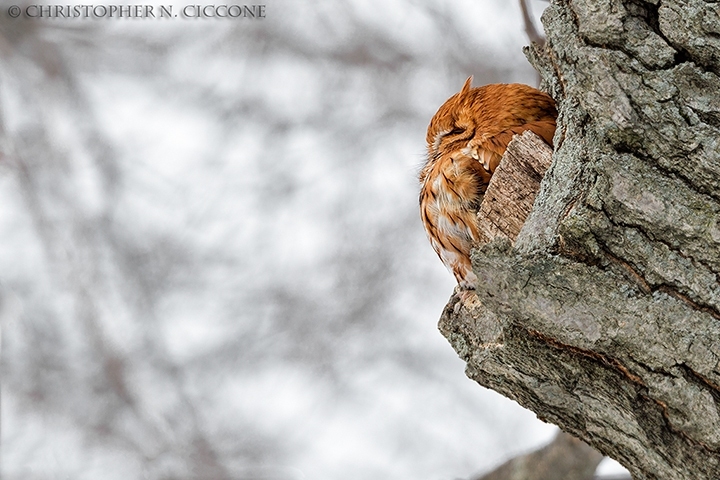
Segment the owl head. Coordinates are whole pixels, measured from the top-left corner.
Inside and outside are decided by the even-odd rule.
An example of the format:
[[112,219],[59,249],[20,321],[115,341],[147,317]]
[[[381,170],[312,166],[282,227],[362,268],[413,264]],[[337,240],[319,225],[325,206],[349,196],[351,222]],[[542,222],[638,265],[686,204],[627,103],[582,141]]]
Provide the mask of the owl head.
[[445,154],[455,158],[459,155],[470,156],[480,162],[487,173],[492,174],[499,163],[507,145],[514,135],[529,129],[539,135],[551,146],[556,124],[557,112],[554,101],[549,95],[529,86],[521,84],[493,84],[475,88],[471,87],[472,77],[468,77],[460,92],[452,96],[441,106],[433,117],[429,125],[426,138],[428,151],[427,168],[432,168],[433,163]]
[[472,112],[472,93],[475,89],[471,89],[472,75],[465,82],[460,92],[452,96],[441,106],[433,117],[428,127],[426,139],[428,148],[428,159],[436,158],[443,151],[453,151],[463,147],[473,135],[474,122]]

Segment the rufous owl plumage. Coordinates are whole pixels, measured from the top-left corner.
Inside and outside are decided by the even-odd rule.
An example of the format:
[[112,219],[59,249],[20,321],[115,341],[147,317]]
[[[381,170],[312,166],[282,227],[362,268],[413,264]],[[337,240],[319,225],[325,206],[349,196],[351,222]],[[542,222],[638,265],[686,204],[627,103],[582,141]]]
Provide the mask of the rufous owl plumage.
[[530,129],[551,146],[556,126],[557,111],[554,101],[549,95],[529,86],[520,84],[492,84],[477,88],[471,88],[472,77],[469,77],[460,92],[447,99],[430,121],[426,136],[428,152],[427,160],[419,175],[421,185],[420,200],[421,217],[430,242],[442,261],[453,274],[462,289],[474,289],[477,278],[472,271],[470,257],[471,248],[478,240],[477,214],[488,184],[513,136]]

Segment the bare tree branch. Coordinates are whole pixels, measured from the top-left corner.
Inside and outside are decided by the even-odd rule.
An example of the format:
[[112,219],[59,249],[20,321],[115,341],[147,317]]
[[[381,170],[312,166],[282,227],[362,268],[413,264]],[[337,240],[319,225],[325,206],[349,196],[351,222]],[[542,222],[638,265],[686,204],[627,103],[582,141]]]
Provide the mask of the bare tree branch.
[[559,432],[555,439],[548,445],[534,452],[513,458],[493,471],[476,479],[477,480],[593,480],[595,470],[602,459],[603,455],[583,442],[564,432]]
[[540,34],[536,28],[533,20],[531,14],[530,7],[528,3],[529,0],[519,0],[523,16],[524,25],[526,34],[531,42],[535,42],[538,46],[542,47],[545,43],[545,38]]

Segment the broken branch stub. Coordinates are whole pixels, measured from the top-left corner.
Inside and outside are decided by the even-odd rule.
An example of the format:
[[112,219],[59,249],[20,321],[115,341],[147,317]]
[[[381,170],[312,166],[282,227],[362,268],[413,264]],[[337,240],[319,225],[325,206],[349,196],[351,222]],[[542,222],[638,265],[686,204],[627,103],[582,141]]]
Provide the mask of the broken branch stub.
[[507,238],[513,243],[518,235],[530,212],[540,187],[541,181],[552,160],[552,150],[540,137],[530,131],[526,131],[521,135],[516,135],[508,145],[507,149],[488,186],[478,213],[478,225],[481,236],[479,243],[484,244],[498,238]]

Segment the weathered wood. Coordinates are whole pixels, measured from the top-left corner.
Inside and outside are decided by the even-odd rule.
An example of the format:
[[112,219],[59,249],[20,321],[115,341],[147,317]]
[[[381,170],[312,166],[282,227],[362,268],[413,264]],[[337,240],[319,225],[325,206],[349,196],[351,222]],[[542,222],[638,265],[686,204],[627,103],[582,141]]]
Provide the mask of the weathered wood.
[[478,214],[478,225],[481,236],[480,243],[487,243],[497,238],[507,238],[514,242],[532,209],[542,178],[552,162],[552,150],[540,137],[529,130],[520,135],[516,135],[509,144],[505,153],[488,186]]

